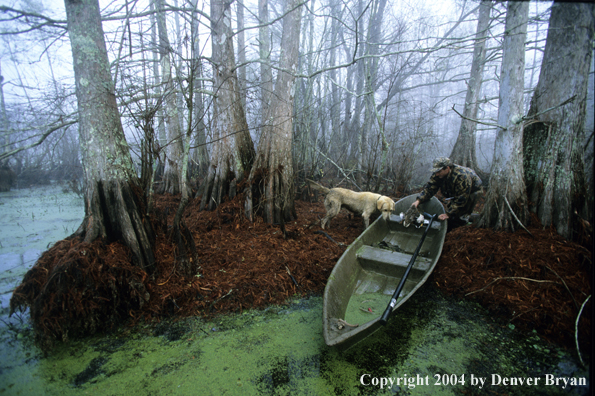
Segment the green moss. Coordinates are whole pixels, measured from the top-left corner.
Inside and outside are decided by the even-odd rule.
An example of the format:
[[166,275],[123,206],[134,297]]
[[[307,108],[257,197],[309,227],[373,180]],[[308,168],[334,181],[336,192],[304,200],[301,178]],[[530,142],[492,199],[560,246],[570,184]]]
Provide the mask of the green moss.
[[[525,337],[491,320],[483,309],[473,304],[445,298],[429,286],[424,286],[383,328],[351,349],[343,352],[325,347],[322,334],[322,298],[296,299],[283,306],[274,306],[264,310],[224,316],[208,321],[193,318],[121,330],[117,334],[95,337],[60,346],[48,357],[42,359],[27,342],[28,334],[21,340],[15,340],[12,333],[4,328],[2,361],[14,362],[11,366],[3,368],[0,378],[5,394],[93,395],[205,394],[346,395],[381,394],[439,395],[508,393],[513,394],[568,394],[560,387],[486,386],[482,390],[470,384],[470,375],[488,377],[492,374],[520,377],[562,373],[560,367],[565,367],[567,375],[586,375],[587,371],[580,371],[567,353],[544,343],[535,335]],[[368,384],[372,378],[420,378],[428,382],[422,385],[405,382],[390,389]],[[436,375],[466,375],[466,384],[436,385]],[[368,382],[363,384],[359,381],[366,373]]]

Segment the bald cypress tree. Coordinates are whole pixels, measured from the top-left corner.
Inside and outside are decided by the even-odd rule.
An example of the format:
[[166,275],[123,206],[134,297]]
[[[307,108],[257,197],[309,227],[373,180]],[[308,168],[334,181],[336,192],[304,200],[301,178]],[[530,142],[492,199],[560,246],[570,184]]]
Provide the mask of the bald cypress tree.
[[471,71],[467,85],[467,90],[463,114],[458,136],[450,157],[455,163],[477,170],[476,145],[476,129],[477,124],[473,121],[477,118],[486,53],[486,42],[490,20],[490,13],[492,6],[492,0],[482,0],[480,4],[478,22],[475,41]]
[[68,30],[72,51],[79,119],[79,131],[85,182],[85,216],[82,224],[75,234],[89,243],[100,237],[107,241],[121,240],[131,249],[133,261],[147,272],[151,272],[154,264],[152,245],[153,235],[149,220],[145,219],[143,196],[125,137],[116,101],[115,91],[109,64],[99,8],[98,0],[65,0],[68,24]]
[[297,70],[302,7],[297,7],[301,0],[291,0],[286,3],[286,11],[292,11],[284,16],[282,38],[281,42],[282,52],[279,71],[276,80],[271,103],[265,114],[263,130],[256,157],[249,179],[250,184],[246,201],[246,213],[249,218],[253,218],[255,204],[259,203],[261,208],[260,213],[267,223],[283,223],[296,217],[294,202],[294,179],[292,149],[293,135],[293,116],[295,71]]
[[486,199],[482,216],[479,221],[480,226],[512,231],[517,229],[528,220],[527,198],[523,170],[522,140],[523,132],[523,101],[525,58],[525,45],[528,16],[528,2],[520,2],[508,1],[503,47],[503,55],[500,82],[498,121],[499,126],[495,143],[494,160],[491,171],[488,193]]
[[201,208],[213,209],[219,205],[225,196],[234,197],[237,191],[237,184],[247,176],[250,171],[255,152],[252,140],[250,136],[240,93],[240,88],[236,70],[231,17],[231,2],[222,0],[211,0],[212,57],[214,64],[214,79],[215,97],[213,105],[213,119],[212,123],[213,141],[211,159],[206,180],[201,189],[202,198]]
[[553,225],[561,235],[568,239],[573,238],[574,227],[578,222],[577,216],[585,218],[590,217],[583,160],[584,153],[586,105],[589,69],[592,61],[593,41],[595,29],[594,7],[592,3],[553,3],[545,50],[538,83],[532,99],[524,134],[525,178],[527,182],[528,197],[534,205],[532,209],[537,215],[544,226]]

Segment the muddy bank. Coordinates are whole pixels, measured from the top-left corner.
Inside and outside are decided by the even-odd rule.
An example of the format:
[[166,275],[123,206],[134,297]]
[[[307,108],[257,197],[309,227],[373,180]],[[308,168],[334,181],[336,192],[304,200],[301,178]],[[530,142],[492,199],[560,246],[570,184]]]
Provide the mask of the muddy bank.
[[[462,394],[483,395],[503,394],[514,395],[587,395],[589,382],[588,371],[580,368],[572,353],[542,341],[536,334],[523,335],[503,324],[494,321],[485,309],[476,304],[446,297],[428,283],[405,306],[389,325],[353,348],[342,353],[325,346],[322,334],[322,299],[316,296],[292,300],[290,304],[222,316],[210,321],[197,318],[120,329],[115,334],[94,337],[59,346],[45,359],[32,344],[30,331],[15,331],[2,326],[2,365],[0,372],[0,394],[22,395],[35,394],[43,395],[98,394],[102,395],[197,394],[211,395],[234,394],[257,395],[361,395],[365,394],[456,395]],[[537,385],[503,385],[513,379],[538,378]],[[557,385],[547,383],[548,379],[564,378],[586,385],[572,386],[560,379]],[[485,379],[483,386],[477,380]]]

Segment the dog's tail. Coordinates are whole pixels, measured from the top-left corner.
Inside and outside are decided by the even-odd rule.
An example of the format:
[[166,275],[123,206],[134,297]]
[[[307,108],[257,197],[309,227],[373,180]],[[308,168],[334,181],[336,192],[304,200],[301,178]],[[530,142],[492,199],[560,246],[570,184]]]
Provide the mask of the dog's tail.
[[311,180],[307,179],[306,179],[310,186],[312,188],[316,190],[320,191],[324,194],[328,194],[330,191],[331,190]]

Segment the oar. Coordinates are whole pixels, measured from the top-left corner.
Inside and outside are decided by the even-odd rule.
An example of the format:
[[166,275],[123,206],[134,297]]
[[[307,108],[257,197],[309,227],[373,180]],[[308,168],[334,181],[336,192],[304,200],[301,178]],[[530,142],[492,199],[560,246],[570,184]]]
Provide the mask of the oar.
[[391,300],[380,319],[380,323],[385,326],[387,322],[389,317],[389,316],[396,305],[398,297],[401,292],[409,273],[413,266],[423,243],[429,230],[436,215],[435,214],[431,216],[429,223],[424,232],[421,238],[420,242],[415,251],[398,286],[393,295]]

